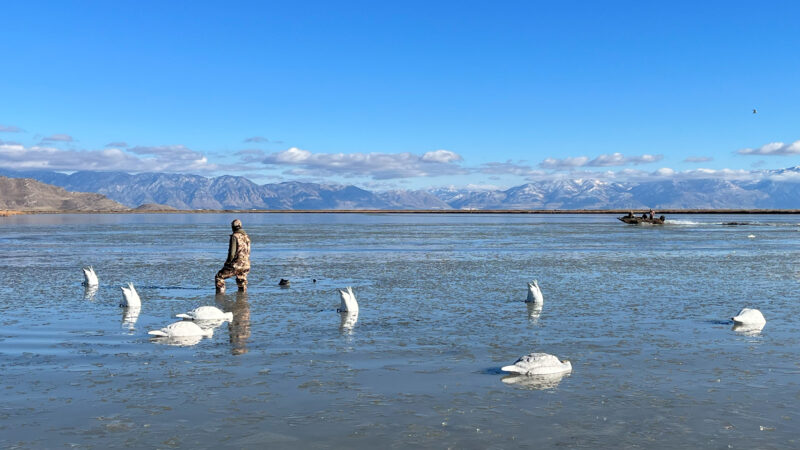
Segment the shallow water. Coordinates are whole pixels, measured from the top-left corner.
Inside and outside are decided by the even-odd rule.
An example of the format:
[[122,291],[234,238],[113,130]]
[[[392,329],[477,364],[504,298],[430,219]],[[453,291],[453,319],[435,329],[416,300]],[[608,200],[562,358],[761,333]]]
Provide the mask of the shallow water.
[[[306,214],[239,214],[254,244],[248,295],[237,295],[232,279],[226,296],[213,294],[213,277],[226,255],[230,215],[139,215],[34,215],[0,218],[0,265],[5,281],[0,287],[0,447],[143,447],[308,448],[335,447],[514,448],[520,446],[766,448],[800,446],[800,356],[797,289],[800,282],[800,216],[679,216],[663,227],[623,225],[611,216]],[[154,343],[146,332],[173,323],[175,314],[211,304],[234,313],[234,322],[217,327],[213,336],[189,347]],[[571,360],[574,371],[561,379],[508,379],[499,368],[534,350]],[[729,320],[744,305],[761,309],[768,323],[760,333],[735,333]],[[353,286],[361,308],[354,326],[334,310],[340,305],[336,288]],[[143,301],[134,324],[125,322],[119,287],[133,281]],[[527,282],[537,278],[545,298],[541,313],[526,305]],[[88,293],[81,284],[84,265],[93,265],[101,282],[98,291]],[[280,277],[292,280],[290,289],[276,286]]]

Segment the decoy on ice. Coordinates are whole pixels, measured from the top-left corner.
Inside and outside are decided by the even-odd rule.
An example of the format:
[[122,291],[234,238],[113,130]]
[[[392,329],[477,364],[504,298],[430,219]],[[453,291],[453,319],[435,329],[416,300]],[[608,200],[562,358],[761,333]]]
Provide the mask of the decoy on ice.
[[570,361],[560,361],[556,356],[545,353],[532,353],[521,357],[512,365],[501,367],[502,371],[527,375],[542,375],[571,372],[572,368]]

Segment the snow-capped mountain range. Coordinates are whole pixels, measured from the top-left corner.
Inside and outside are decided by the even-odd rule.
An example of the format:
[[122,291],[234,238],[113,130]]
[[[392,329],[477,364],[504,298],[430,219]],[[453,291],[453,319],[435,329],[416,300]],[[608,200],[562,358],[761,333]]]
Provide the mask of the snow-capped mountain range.
[[656,179],[651,181],[615,182],[597,179],[562,179],[528,183],[503,190],[480,190],[445,188],[425,190],[401,190],[373,192],[351,185],[288,182],[259,185],[244,177],[234,176],[207,177],[172,173],[77,172],[70,174],[47,171],[16,171],[0,169],[0,175],[17,178],[30,178],[71,191],[98,193],[130,207],[148,203],[168,205],[178,209],[260,209],[297,210],[334,209],[421,209],[432,210],[465,209],[636,209],[648,208],[667,209],[800,209],[800,166],[760,172],[758,176],[746,180],[711,178],[685,179]]

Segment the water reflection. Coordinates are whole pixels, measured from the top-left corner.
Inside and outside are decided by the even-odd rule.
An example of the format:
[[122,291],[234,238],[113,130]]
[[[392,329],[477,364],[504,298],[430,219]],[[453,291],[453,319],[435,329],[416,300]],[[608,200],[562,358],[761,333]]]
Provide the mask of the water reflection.
[[341,318],[340,327],[340,331],[344,334],[352,334],[355,325],[358,319],[358,311],[348,311],[340,313]]
[[251,335],[250,324],[251,326],[250,311],[250,307],[247,292],[236,291],[235,296],[235,300],[230,299],[224,294],[217,294],[215,301],[223,311],[233,313],[233,320],[228,324],[229,332],[229,341],[231,345],[231,353],[234,355],[240,355],[248,353],[247,342]]
[[177,346],[192,346],[198,343],[203,339],[203,335],[196,335],[192,336],[159,336],[151,338],[151,342],[164,345]]
[[735,323],[732,328],[733,331],[744,335],[752,336],[759,335],[761,331],[764,327],[766,323],[756,324],[745,324]]
[[96,285],[87,285],[86,287],[85,285],[84,295],[84,299],[86,300],[93,301],[96,294],[98,290],[98,286]]
[[[33,283],[8,283],[0,289],[0,392],[4,392],[0,445],[38,448],[65,441],[110,448],[122,442],[131,447],[252,447],[263,441],[278,447],[372,447],[386,444],[427,448],[451,447],[632,447],[670,436],[675,447],[697,448],[709,443],[754,448],[786,447],[798,436],[789,423],[797,419],[795,361],[800,361],[797,287],[800,275],[798,230],[773,230],[770,239],[741,240],[718,225],[675,226],[649,230],[624,227],[613,217],[500,215],[322,215],[309,227],[306,215],[254,216],[245,222],[253,239],[263,243],[279,235],[270,250],[253,255],[255,265],[295,277],[292,290],[280,290],[266,272],[253,272],[253,309],[232,290],[219,301],[237,320],[229,326],[229,345],[221,335],[211,343],[199,338],[156,339],[151,343],[146,331],[169,323],[173,314],[201,304],[216,304],[203,279],[218,270],[219,244],[233,216],[200,214],[160,216],[127,215],[106,216],[74,216],[75,225],[26,227],[23,234],[8,225],[0,238],[1,264],[9,280],[25,279],[32,269],[46,274]],[[517,376],[476,370],[539,347],[580,360],[574,376]],[[735,333],[728,318],[734,303],[752,297],[754,290],[778,316],[757,337]],[[122,327],[117,286],[132,279],[151,287],[132,336]],[[333,288],[354,284],[361,286],[373,312],[350,328],[348,315],[334,315]],[[84,301],[73,273],[83,262],[87,245],[105,280],[92,301]],[[519,281],[529,278],[532,265],[548,282],[548,314],[524,303]],[[640,294],[657,285],[658,295]],[[756,285],[728,281],[758,279]],[[174,232],[180,216],[188,222]],[[522,411],[499,417],[497,411]],[[713,215],[703,223],[725,220]]]
[[538,323],[544,305],[540,304],[531,302],[526,302],[527,309],[527,313],[529,321],[534,325]]
[[138,319],[139,315],[141,311],[141,307],[129,307],[125,308],[122,308],[123,312],[122,319],[122,327],[132,332],[135,328],[135,325]]
[[503,383],[527,389],[540,390],[555,389],[564,377],[569,375],[569,373],[565,373],[537,375],[509,375],[500,379]]

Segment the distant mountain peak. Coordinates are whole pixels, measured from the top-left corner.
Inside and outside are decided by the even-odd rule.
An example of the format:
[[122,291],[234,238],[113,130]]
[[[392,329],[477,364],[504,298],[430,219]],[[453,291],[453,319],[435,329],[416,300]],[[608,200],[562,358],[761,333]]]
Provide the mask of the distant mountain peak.
[[706,177],[699,179],[658,179],[635,182],[623,182],[589,178],[561,178],[527,183],[505,189],[461,188],[452,185],[426,190],[393,190],[374,192],[356,186],[333,183],[326,184],[292,181],[259,185],[244,177],[228,175],[210,178],[191,174],[103,172],[78,171],[70,174],[44,171],[18,172],[0,169],[0,173],[15,177],[28,177],[72,191],[99,193],[131,207],[151,203],[170,206],[179,209],[267,209],[282,210],[305,209],[602,209],[677,208],[753,208],[800,209],[800,165],[783,169],[764,171],[766,175],[757,180],[741,180]]

